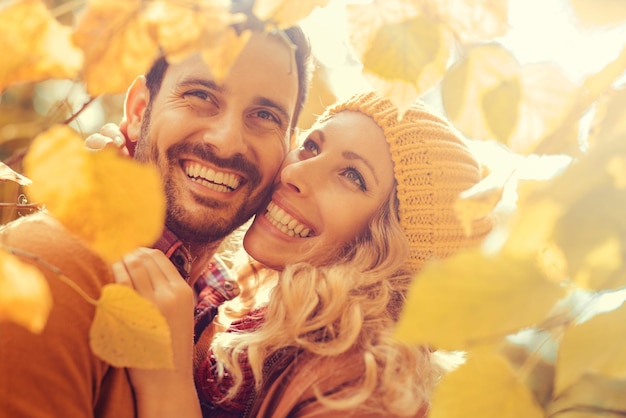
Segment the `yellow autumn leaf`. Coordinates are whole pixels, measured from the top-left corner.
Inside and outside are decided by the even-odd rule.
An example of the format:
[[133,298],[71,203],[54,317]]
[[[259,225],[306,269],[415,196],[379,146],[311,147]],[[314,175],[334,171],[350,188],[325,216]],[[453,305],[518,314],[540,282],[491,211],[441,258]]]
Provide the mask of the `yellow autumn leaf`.
[[218,47],[222,44],[225,34],[233,20],[233,16],[230,11],[230,5],[228,1],[220,0],[201,0],[193,2],[182,2],[178,0],[151,1],[146,10],[144,16],[146,23],[150,25],[151,33],[155,34],[156,41],[167,57],[169,62],[178,62],[184,59],[191,53]]
[[165,200],[160,175],[155,167],[139,163],[118,154],[116,150],[108,149],[95,153],[86,150],[81,137],[67,126],[57,125],[35,138],[24,161],[25,171],[33,182],[28,190],[35,200],[45,205],[49,212],[64,224],[66,228],[86,241],[100,256],[109,261],[116,261],[124,254],[139,246],[152,245],[162,231],[165,213]]
[[523,257],[531,256],[553,244],[552,235],[556,221],[561,217],[565,209],[559,202],[544,196],[545,192],[540,186],[546,186],[546,181],[526,181],[520,186],[521,194],[518,209],[512,218],[508,237],[503,250],[508,253]]
[[587,0],[568,0],[579,22],[585,26],[602,26],[622,23],[626,22],[626,9],[623,0],[597,0],[590,2]]
[[52,306],[52,297],[47,283],[42,273],[36,268],[29,264],[23,262],[15,256],[0,249],[0,321],[10,320],[22,326],[34,333],[40,333],[45,325]]
[[83,56],[81,52],[71,41],[71,29],[60,24],[54,18],[41,0],[18,0],[10,3],[4,8],[0,7],[0,49],[2,56],[0,63],[0,93],[9,85],[20,82],[30,82],[53,78],[72,78],[78,75],[83,63]]
[[166,320],[161,314],[156,306],[129,287],[118,284],[110,284],[103,287],[101,296],[97,304],[94,319],[90,329],[90,346],[93,352],[102,359],[116,367],[130,367],[152,369],[164,368],[173,369],[173,355],[170,330]]
[[31,184],[31,180],[20,174],[16,172],[4,163],[0,162],[0,181],[12,181],[18,184],[23,186]]
[[89,93],[94,96],[107,93],[124,93],[136,76],[146,73],[155,59],[158,55],[158,45],[150,30],[151,26],[146,21],[142,13],[147,3],[140,0],[89,0],[87,7],[80,19],[73,35],[74,42],[84,51],[85,60],[83,77]]
[[468,137],[481,140],[497,139],[504,143],[508,142],[508,136],[514,129],[518,122],[522,93],[519,88],[521,81],[519,64],[510,52],[494,43],[472,47],[465,57],[455,63],[446,73],[442,81],[442,93],[443,105],[450,120]]
[[516,376],[512,368],[502,356],[488,351],[482,352],[470,352],[467,361],[456,369],[444,377],[436,388],[433,396],[431,409],[428,418],[465,418],[469,417],[492,418],[545,418],[542,410],[527,387]]
[[316,7],[325,7],[329,2],[329,0],[258,0],[254,2],[253,14],[262,21],[272,21],[278,28],[283,29],[296,25],[301,20],[308,16]]
[[[604,142],[615,140],[626,137],[626,119],[623,114],[623,109],[626,108],[626,88],[616,90],[613,94],[605,96],[605,100],[598,100],[596,104],[597,111],[592,125],[592,131],[588,140],[591,151],[597,146],[605,146]],[[623,71],[626,71],[626,47],[623,53],[625,67]],[[619,168],[616,172],[622,172]],[[622,153],[622,157],[626,154]],[[615,156],[619,157],[619,154]]]
[[482,219],[492,214],[497,204],[501,201],[504,190],[504,184],[490,184],[491,180],[484,179],[471,188],[461,193],[454,204],[454,208],[456,216],[461,222],[463,226],[465,234],[469,236],[472,232],[471,226],[475,220]]
[[443,76],[449,59],[452,46],[452,36],[448,28],[435,18],[422,13],[417,3],[404,0],[393,0],[389,1],[375,1],[370,5],[350,5],[347,9],[347,20],[350,42],[363,64],[363,74],[372,87],[393,102],[402,112],[423,93],[437,84]]
[[[560,67],[555,64],[547,63],[529,64],[522,66],[520,71],[521,87],[523,95],[519,100],[519,112],[518,123],[506,143],[515,152],[522,154],[539,153],[548,154],[572,153],[572,149],[578,148],[577,113],[574,120],[569,120],[570,112],[577,105],[578,87]],[[491,115],[497,117],[497,108]],[[550,141],[549,147],[542,141]]]
[[547,417],[570,418],[618,418],[626,413],[626,380],[620,379],[612,379],[606,376],[598,375],[585,375],[576,381],[576,383],[557,396],[546,408]]
[[494,342],[507,335],[541,322],[559,299],[565,295],[564,289],[557,284],[545,278],[533,259],[519,259],[506,254],[491,257],[485,256],[480,250],[464,251],[445,260],[430,263],[416,277],[410,288],[406,303],[395,332],[397,337],[406,342],[418,345],[427,345],[446,350],[462,350]]
[[508,20],[509,0],[421,0],[421,4],[424,9],[436,15],[450,26],[458,39],[464,44],[469,44],[499,37],[505,35],[509,28]]
[[[615,189],[613,177],[604,170],[597,170],[592,165],[586,166],[582,161],[565,172],[563,180],[569,180],[569,184],[557,183],[562,187],[568,187],[572,189],[571,193],[579,192],[574,195],[575,200],[561,203],[566,209],[553,226],[553,240],[562,249],[567,261],[572,279],[577,285],[586,289],[597,290],[616,289],[626,286],[626,267],[623,256],[626,245],[626,220],[623,215],[623,209],[626,205],[626,189]],[[587,173],[587,177],[592,180],[585,188],[585,183],[576,180],[588,170],[594,170]],[[554,193],[552,199],[560,199],[559,195]],[[577,169],[582,169],[579,173]]]
[[240,53],[246,45],[249,40],[251,35],[251,31],[245,31],[241,34],[237,34],[233,28],[228,28],[221,36],[221,40],[215,45],[203,48],[201,54],[205,63],[210,66],[211,72],[216,81],[222,80],[227,76],[228,72],[238,58]]
[[626,189],[626,156],[615,156],[610,159],[606,167],[606,171],[614,180],[614,187],[617,189]]
[[485,90],[482,98],[481,105],[486,119],[486,123],[489,129],[497,140],[501,142],[506,142],[511,136],[519,121],[519,108],[510,105],[521,102],[522,90],[519,78],[504,79],[500,84]]
[[626,379],[626,332],[624,325],[626,321],[626,303],[620,307],[610,312],[598,314],[587,321],[569,328],[564,333],[558,352],[555,383],[555,395],[559,394],[574,384],[586,374],[595,374],[617,379]]

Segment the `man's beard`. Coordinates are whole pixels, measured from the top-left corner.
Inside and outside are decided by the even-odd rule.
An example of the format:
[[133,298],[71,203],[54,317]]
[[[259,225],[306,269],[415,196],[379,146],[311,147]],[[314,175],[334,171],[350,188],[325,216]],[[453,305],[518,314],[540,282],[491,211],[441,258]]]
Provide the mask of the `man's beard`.
[[152,103],[150,102],[146,109],[134,157],[138,161],[155,164],[159,169],[164,183],[165,193],[167,204],[165,225],[180,239],[187,243],[205,245],[221,241],[228,235],[247,221],[254,215],[271,191],[271,183],[262,190],[255,193],[237,207],[231,207],[225,202],[204,196],[194,195],[194,202],[205,208],[201,213],[193,213],[183,204],[175,182],[171,173],[182,168],[178,165],[179,157],[183,153],[196,156],[201,160],[209,162],[219,167],[245,173],[247,180],[245,186],[250,192],[255,190],[261,182],[262,178],[257,167],[240,154],[228,159],[218,158],[213,151],[213,147],[207,144],[193,144],[182,141],[169,147],[165,158],[160,154],[156,145],[149,138]]

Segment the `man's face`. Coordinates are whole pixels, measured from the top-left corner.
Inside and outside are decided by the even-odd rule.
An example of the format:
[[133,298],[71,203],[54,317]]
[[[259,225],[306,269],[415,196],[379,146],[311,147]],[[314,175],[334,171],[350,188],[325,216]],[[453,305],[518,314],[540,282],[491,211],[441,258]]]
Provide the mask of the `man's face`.
[[294,55],[280,39],[254,33],[225,80],[217,82],[199,55],[168,67],[159,92],[143,114],[140,136],[135,153],[135,159],[157,163],[164,181],[168,205],[166,225],[187,242],[211,242],[220,240],[251,217],[257,210],[268,194],[288,147],[288,136],[297,99],[298,81]]

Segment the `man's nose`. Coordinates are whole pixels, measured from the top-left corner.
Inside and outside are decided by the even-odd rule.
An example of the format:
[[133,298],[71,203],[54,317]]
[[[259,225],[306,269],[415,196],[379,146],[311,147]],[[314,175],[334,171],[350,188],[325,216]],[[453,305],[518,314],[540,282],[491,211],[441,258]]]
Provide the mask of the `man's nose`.
[[215,151],[216,155],[222,158],[228,158],[238,154],[244,155],[248,151],[248,147],[245,135],[243,122],[238,117],[230,113],[224,113],[210,119],[207,123],[207,126],[203,135],[204,142],[211,145]]

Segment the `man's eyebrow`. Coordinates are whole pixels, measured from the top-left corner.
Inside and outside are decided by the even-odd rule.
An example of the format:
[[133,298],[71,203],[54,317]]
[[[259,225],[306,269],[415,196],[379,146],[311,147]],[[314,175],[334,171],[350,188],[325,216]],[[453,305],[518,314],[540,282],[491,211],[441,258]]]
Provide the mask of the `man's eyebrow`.
[[265,97],[258,97],[254,99],[254,103],[260,106],[269,107],[273,109],[280,114],[281,119],[283,119],[288,125],[291,121],[291,118],[285,107],[275,101]]
[[213,90],[219,91],[223,91],[223,87],[218,85],[215,81],[209,79],[199,78],[185,78],[180,81],[176,84],[183,87],[192,86],[196,86],[200,85]]
[[[219,85],[213,80],[201,78],[184,78],[176,85],[184,87],[201,85],[209,89],[217,91],[221,93],[227,93],[224,87]],[[270,107],[280,114],[280,116],[287,124],[291,122],[291,118],[285,107],[275,101],[265,97],[259,97],[254,100],[255,105]]]

